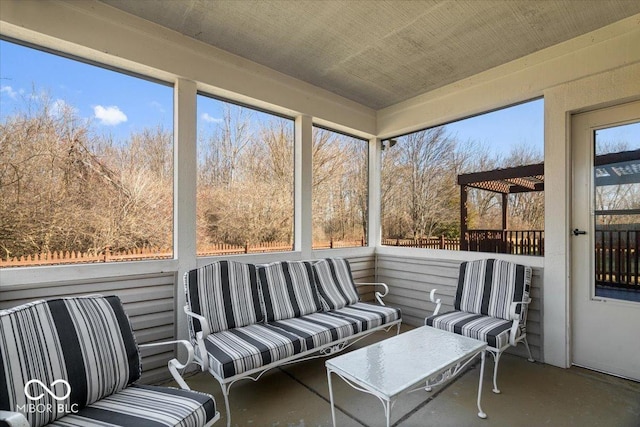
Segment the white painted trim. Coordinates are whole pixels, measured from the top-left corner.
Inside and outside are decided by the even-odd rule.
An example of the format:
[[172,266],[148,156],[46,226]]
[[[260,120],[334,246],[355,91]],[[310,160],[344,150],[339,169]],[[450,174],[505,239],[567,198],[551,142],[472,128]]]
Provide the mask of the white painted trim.
[[381,140],[378,138],[373,138],[369,140],[368,161],[368,247],[375,247],[381,244],[381,213],[380,209],[381,205]]
[[428,259],[441,259],[461,261],[469,261],[487,258],[492,258],[504,260],[530,266],[534,268],[543,268],[545,261],[544,257],[537,256],[515,255],[493,253],[446,250],[385,246],[376,246],[376,255],[401,257],[405,258]]
[[175,335],[176,339],[188,339],[187,317],[181,309],[186,303],[186,297],[182,287],[182,277],[184,273],[196,267],[196,219],[197,153],[197,86],[195,82],[182,79],[177,79],[174,89],[174,235],[174,255],[178,261],[175,291]]
[[295,158],[294,167],[294,203],[295,207],[294,220],[294,236],[295,240],[294,249],[301,252],[303,259],[311,258],[312,238],[312,199],[313,177],[312,157],[313,151],[313,125],[311,116],[298,116],[295,121],[295,144],[294,154]]
[[27,283],[34,287],[49,286],[54,283],[67,283],[71,281],[88,281],[93,279],[118,278],[125,278],[129,276],[152,274],[173,274],[177,270],[178,260],[149,260],[145,261],[116,262],[83,264],[69,264],[65,265],[6,268],[0,269],[0,290],[9,290],[13,287],[24,287]]
[[372,258],[375,254],[375,248],[371,247],[351,247],[349,248],[343,248],[323,249],[313,250],[311,259],[319,259],[333,257],[351,258],[371,256]]

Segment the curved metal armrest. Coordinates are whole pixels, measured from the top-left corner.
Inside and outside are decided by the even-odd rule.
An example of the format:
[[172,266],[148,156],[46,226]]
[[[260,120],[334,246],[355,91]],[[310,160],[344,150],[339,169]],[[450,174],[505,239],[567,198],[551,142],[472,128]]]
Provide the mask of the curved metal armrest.
[[[441,299],[439,298],[436,299],[436,293],[437,289],[433,288],[435,289],[432,289],[429,295],[430,301],[435,304],[436,304],[436,307],[432,315],[436,315],[439,313],[441,306]],[[426,318],[425,321],[426,323]]]
[[[523,312],[528,309],[528,305],[532,301],[530,297],[529,297],[524,301],[512,302],[510,306],[510,310],[509,312],[510,316],[510,320],[520,320]],[[520,312],[521,313],[517,313],[517,308],[520,304],[522,306]]]
[[383,306],[385,306],[384,302],[381,300],[389,293],[389,289],[388,287],[385,283],[379,282],[371,282],[369,283],[355,283],[356,287],[365,286],[382,286],[384,290],[384,293],[378,292],[380,291],[375,291],[375,297],[379,304]]
[[0,410],[0,425],[6,425],[9,427],[30,427],[29,423],[25,416],[21,413],[17,412]]
[[210,329],[206,318],[190,311],[188,306],[184,306],[184,310],[187,315],[199,321],[202,330],[196,333],[196,342],[198,347],[201,366],[202,371],[208,370],[208,358],[206,349],[204,341],[204,338],[210,334]]
[[183,369],[190,365],[193,361],[194,355],[194,350],[192,344],[185,340],[172,340],[174,341],[169,341],[139,345],[140,349],[162,346],[177,344],[182,344],[186,348],[188,355],[186,363],[180,363],[175,357],[168,362],[168,368],[173,377],[182,389],[191,390],[178,371]]
[[[512,346],[516,346],[516,339],[518,334],[518,330],[520,327],[520,323],[527,317],[522,315],[528,307],[527,306],[532,302],[530,297],[524,301],[515,302],[511,302],[509,316],[513,323],[510,330],[510,334],[509,341]],[[519,314],[516,312],[518,305],[522,306]]]

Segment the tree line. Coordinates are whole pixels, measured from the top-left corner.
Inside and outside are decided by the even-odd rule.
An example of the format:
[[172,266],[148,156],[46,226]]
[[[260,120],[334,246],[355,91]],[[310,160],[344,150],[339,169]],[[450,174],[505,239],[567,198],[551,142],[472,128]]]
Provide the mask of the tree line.
[[[23,109],[2,117],[0,129],[0,256],[6,258],[42,252],[71,250],[89,252],[147,247],[170,248],[172,244],[173,214],[173,130],[157,126],[133,132],[123,141],[99,132],[91,122],[78,116],[77,110],[67,105],[61,107],[45,97],[29,100]],[[237,244],[268,242],[293,242],[294,130],[292,121],[284,118],[256,119],[251,109],[225,104],[222,120],[202,128],[198,135],[197,206],[197,234],[198,250],[217,243]],[[442,126],[398,138],[398,144],[383,151],[381,185],[383,238],[406,238],[459,235],[459,190],[456,181],[457,174],[542,161],[540,155],[525,147],[515,150],[506,158],[496,157],[487,147],[472,141],[460,141]],[[368,142],[314,126],[313,133],[313,241],[367,239],[368,175],[367,166]],[[511,224],[523,228],[542,228],[544,207],[541,195],[532,193],[510,197]],[[494,228],[500,201],[493,193],[472,190],[468,199],[471,226]]]

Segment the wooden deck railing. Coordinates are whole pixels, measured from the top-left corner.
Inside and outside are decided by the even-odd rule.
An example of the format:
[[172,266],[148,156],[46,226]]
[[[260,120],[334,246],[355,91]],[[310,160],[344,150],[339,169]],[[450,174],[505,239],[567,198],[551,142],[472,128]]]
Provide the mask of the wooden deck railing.
[[638,249],[640,248],[640,230],[596,230],[595,235],[595,257],[594,261],[595,269],[595,279],[597,285],[608,286],[617,288],[632,289],[640,290],[640,254]]
[[544,230],[468,230],[466,238],[467,240],[469,251],[474,251],[523,255],[532,255],[539,256],[544,255]]
[[[544,255],[544,231],[540,230],[468,230],[466,238],[469,251],[513,254],[534,255]],[[459,238],[448,238],[444,236],[437,237],[412,239],[383,239],[382,244],[389,246],[409,247],[435,249],[460,250],[462,245]]]

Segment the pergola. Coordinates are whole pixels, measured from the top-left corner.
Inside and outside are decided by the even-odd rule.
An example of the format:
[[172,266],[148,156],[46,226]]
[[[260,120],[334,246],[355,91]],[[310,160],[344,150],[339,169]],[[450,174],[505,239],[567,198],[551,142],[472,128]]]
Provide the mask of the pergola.
[[502,232],[508,229],[508,194],[544,191],[544,163],[534,164],[458,175],[458,185],[460,185],[460,200],[461,250],[468,250],[468,218],[467,197],[469,188],[475,188],[501,194],[502,198]]
[[[460,198],[461,250],[469,250],[467,194],[469,188],[474,188],[500,194],[502,198],[501,231],[505,232],[508,228],[508,194],[544,191],[544,163],[533,164],[458,175],[458,185],[460,185]],[[620,152],[597,155],[594,159],[594,182],[596,187],[611,185],[633,184],[640,183],[640,149]],[[636,213],[640,212],[640,210],[608,210],[604,211],[596,211],[596,214],[607,214],[611,215]]]

